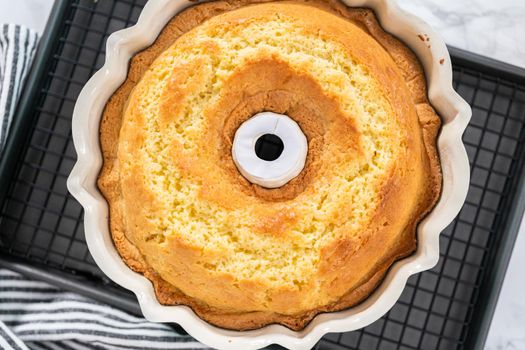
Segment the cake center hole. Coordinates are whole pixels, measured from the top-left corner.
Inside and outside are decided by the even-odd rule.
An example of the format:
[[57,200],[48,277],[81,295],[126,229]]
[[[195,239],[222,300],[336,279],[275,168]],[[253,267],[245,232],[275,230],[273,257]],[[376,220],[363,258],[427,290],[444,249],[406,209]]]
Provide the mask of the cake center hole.
[[258,138],[255,144],[255,150],[257,157],[263,160],[268,161],[273,161],[279,158],[282,153],[284,148],[284,144],[280,137],[274,134],[265,134]]

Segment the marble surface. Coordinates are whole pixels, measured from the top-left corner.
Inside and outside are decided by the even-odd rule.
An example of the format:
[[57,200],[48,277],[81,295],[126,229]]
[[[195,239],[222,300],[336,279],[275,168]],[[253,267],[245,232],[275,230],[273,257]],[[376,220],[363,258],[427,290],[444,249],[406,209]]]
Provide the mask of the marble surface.
[[[525,0],[398,0],[399,4],[405,9],[418,15],[434,27],[443,37],[448,44],[520,66],[525,68]],[[487,341],[486,350],[510,350],[525,349],[525,300],[522,296],[522,292],[525,288],[525,280],[522,269],[525,264],[525,225],[523,224],[519,234]],[[11,22],[23,24],[40,32],[43,30],[47,17],[52,5],[52,0],[0,0],[0,23]]]
[[14,23],[26,26],[40,33],[44,30],[48,16],[53,5],[54,0],[0,0],[0,24],[7,23]]
[[525,0],[398,0],[402,8],[419,16],[436,29],[448,44],[523,67],[525,67]]

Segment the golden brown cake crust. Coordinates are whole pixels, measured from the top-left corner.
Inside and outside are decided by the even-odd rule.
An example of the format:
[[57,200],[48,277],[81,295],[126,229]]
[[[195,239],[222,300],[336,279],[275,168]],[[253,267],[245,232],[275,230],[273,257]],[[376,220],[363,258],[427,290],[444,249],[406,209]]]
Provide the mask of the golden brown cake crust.
[[[371,10],[363,9],[350,9],[335,0],[298,0],[291,2],[315,6],[356,23],[386,50],[397,66],[407,86],[419,123],[424,154],[421,159],[426,188],[419,196],[416,213],[402,231],[396,244],[390,248],[389,253],[383,260],[368,269],[368,273],[334,301],[320,307],[297,313],[263,311],[243,312],[229,311],[208,304],[187,295],[162,278],[130,239],[131,235],[127,232],[123,210],[120,165],[118,161],[119,142],[123,119],[130,95],[154,61],[182,35],[212,17],[250,4],[271,2],[262,0],[234,0],[205,3],[189,8],[169,22],[153,45],[133,57],[126,80],[107,103],[100,126],[100,138],[104,162],[97,184],[110,205],[110,230],[116,247],[126,264],[152,281],[159,303],[167,305],[188,305],[203,319],[220,327],[238,330],[256,329],[275,322],[296,330],[303,329],[318,313],[342,310],[355,305],[367,298],[379,284],[389,268],[395,261],[412,253],[416,246],[415,233],[417,224],[435,204],[441,191],[441,170],[436,148],[436,141],[441,121],[427,100],[425,76],[415,55],[403,44],[382,30]],[[329,119],[337,123],[342,119],[338,117],[339,110],[332,100],[323,94],[311,77],[293,73],[284,62],[264,60],[250,64],[231,78],[230,97],[214,110],[218,113],[228,110],[218,150],[228,155],[233,135],[238,125],[258,111],[268,109],[288,114],[298,122],[309,140],[309,153],[306,168],[300,176],[279,190],[270,190],[250,184],[239,175],[231,161],[225,161],[225,171],[235,178],[244,194],[268,201],[290,201],[297,197],[315,177],[319,167],[323,165],[319,158],[324,143],[320,140],[325,127],[315,116],[319,109],[334,114]],[[348,285],[339,280],[341,269],[348,261],[348,251],[354,251],[353,242],[341,239],[326,247],[323,253],[326,259],[320,265],[323,276],[334,277],[334,293]],[[235,91],[235,79],[255,82],[261,71],[273,78],[271,85],[280,87],[261,95],[247,93],[239,102],[239,91]],[[393,183],[382,189],[384,207],[377,218],[378,225],[396,216],[397,202],[391,198],[402,196],[403,189]],[[350,147],[360,141],[351,124],[341,123],[331,135],[339,147]],[[263,232],[278,234],[293,218],[285,213],[274,220],[268,220],[255,225]],[[177,103],[177,80],[172,79],[173,86],[165,91],[170,93],[161,109],[162,115],[168,115]],[[377,234],[366,240],[367,252],[380,251],[387,230],[376,229]],[[211,194],[203,194],[208,199],[224,205],[231,199],[210,189]],[[364,252],[358,252],[352,258],[356,264],[366,266],[370,261]],[[182,259],[192,258],[187,250],[174,243],[170,248],[180,253]],[[303,295],[291,293],[280,301],[282,305]],[[232,281],[217,281],[219,290]],[[264,82],[260,82],[262,91],[267,91]],[[242,293],[235,296],[245,303]],[[315,99],[315,106],[306,102]],[[150,194],[140,193],[142,199]],[[247,293],[251,287],[247,287],[243,293]],[[288,91],[298,91],[294,95]]]

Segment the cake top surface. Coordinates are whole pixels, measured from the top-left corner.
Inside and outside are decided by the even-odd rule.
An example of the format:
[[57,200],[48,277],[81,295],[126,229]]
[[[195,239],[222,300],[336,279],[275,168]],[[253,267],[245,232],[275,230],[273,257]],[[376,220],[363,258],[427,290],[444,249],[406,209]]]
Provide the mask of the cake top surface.
[[[351,291],[366,283],[393,258],[413,248],[415,224],[436,198],[435,174],[431,170],[432,157],[426,148],[421,119],[430,115],[419,110],[426,100],[412,83],[410,60],[392,56],[397,52],[378,40],[362,22],[350,20],[340,7],[313,6],[318,3],[271,2],[241,7],[217,14],[181,33],[143,71],[122,107],[119,139],[113,139],[112,173],[117,176],[115,188],[100,184],[107,197],[115,198],[119,229],[137,250],[146,265],[178,291],[217,313],[263,312],[290,316],[333,305]],[[238,171],[231,157],[232,139],[239,126],[254,115],[267,111],[284,114],[296,121],[308,140],[308,153],[304,169],[298,176],[279,189],[267,189],[250,183]],[[206,12],[182,13],[177,22],[181,26]]]

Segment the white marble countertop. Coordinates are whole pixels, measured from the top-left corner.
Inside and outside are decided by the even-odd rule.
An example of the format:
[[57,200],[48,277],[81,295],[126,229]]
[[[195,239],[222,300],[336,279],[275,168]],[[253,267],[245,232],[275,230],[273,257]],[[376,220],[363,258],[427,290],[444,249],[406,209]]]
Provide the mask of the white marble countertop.
[[490,57],[525,68],[525,1],[520,0],[398,0],[399,4],[408,11],[415,13],[436,29],[445,40],[450,45]]
[[[420,16],[435,28],[444,38],[448,44],[520,66],[525,68],[525,0],[398,0],[403,8]],[[525,264],[525,226],[523,223],[513,254],[487,341],[486,350],[504,350],[525,349],[525,300],[522,296],[522,292],[525,288],[525,280],[522,269]],[[23,24],[42,33],[46,19],[52,5],[52,0],[0,0],[0,23],[12,22]]]

